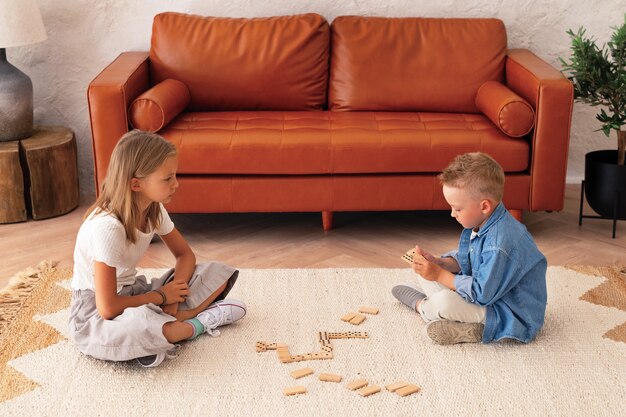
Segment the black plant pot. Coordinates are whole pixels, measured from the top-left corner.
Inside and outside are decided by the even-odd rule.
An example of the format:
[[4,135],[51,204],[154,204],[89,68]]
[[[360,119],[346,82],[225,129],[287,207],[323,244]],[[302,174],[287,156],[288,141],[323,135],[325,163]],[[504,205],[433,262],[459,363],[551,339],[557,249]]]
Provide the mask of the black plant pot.
[[626,220],[626,166],[621,166],[617,165],[617,150],[602,150],[587,153],[585,157],[585,183],[584,188],[587,201],[591,208],[603,217],[613,219],[615,210],[617,210],[617,214],[616,218],[620,220]]

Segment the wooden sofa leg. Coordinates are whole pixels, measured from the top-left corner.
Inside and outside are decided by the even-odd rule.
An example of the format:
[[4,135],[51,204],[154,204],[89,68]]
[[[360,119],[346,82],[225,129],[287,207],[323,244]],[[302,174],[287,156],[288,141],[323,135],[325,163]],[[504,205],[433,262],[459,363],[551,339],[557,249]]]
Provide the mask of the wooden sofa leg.
[[333,223],[333,212],[329,211],[323,211],[322,213],[322,217],[323,227],[324,231],[328,231],[332,229]]
[[522,210],[510,209],[509,210],[510,214],[517,220],[522,223]]

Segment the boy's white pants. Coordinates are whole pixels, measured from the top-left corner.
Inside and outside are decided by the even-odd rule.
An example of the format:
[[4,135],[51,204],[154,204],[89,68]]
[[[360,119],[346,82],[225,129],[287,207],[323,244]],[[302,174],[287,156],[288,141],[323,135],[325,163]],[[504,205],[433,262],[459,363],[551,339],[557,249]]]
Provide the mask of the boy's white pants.
[[485,323],[486,311],[486,307],[471,303],[462,298],[458,293],[435,281],[429,281],[418,275],[417,276],[417,288],[427,296],[418,307],[418,311],[424,320],[427,322],[439,320],[446,320],[469,323]]

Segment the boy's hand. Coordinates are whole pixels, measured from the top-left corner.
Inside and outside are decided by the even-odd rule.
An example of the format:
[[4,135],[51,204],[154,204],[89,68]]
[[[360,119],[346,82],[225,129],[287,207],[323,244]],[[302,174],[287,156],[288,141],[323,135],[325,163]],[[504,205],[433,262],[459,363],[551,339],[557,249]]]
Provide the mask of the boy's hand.
[[420,254],[422,256],[427,260],[430,262],[433,262],[438,264],[437,259],[433,255],[422,248],[418,245],[416,245],[415,250],[416,250],[416,254]]
[[416,247],[416,254],[412,265],[413,270],[427,280],[432,281],[437,281],[440,274],[443,270],[440,266],[426,258],[425,256],[421,255],[417,251],[418,247]]

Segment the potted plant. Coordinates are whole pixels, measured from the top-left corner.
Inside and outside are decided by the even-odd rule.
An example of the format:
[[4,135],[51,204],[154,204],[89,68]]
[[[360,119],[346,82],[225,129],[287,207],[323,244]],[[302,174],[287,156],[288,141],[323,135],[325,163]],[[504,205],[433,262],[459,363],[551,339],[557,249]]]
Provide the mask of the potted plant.
[[585,180],[584,185],[585,195],[591,208],[603,217],[622,220],[626,219],[626,132],[624,128],[626,124],[626,15],[624,25],[614,28],[610,41],[600,49],[593,38],[586,37],[586,29],[580,28],[575,34],[572,30],[566,31],[571,40],[571,53],[570,61],[560,60],[566,75],[573,84],[575,101],[602,107],[596,117],[601,123],[600,129],[610,138],[612,131],[616,132],[618,145],[616,150],[601,150],[587,153],[585,157]]

